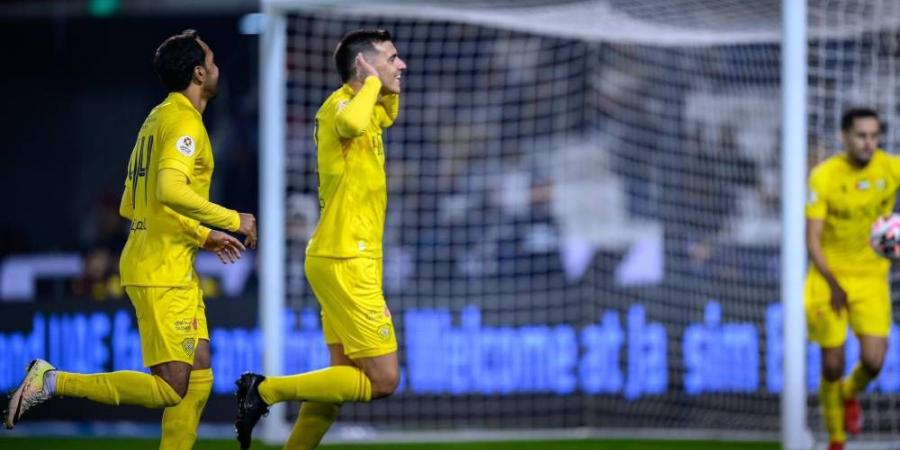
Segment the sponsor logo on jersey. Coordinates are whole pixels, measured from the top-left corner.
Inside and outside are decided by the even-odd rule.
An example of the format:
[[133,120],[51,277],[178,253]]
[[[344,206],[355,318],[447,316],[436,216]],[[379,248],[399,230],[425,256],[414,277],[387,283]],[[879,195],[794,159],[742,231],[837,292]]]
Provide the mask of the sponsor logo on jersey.
[[174,322],[174,326],[177,331],[182,332],[186,332],[197,328],[193,326],[193,320],[187,319],[179,319]]
[[856,189],[860,191],[865,191],[869,189],[870,187],[870,183],[868,179],[861,179],[857,181],[856,185]]

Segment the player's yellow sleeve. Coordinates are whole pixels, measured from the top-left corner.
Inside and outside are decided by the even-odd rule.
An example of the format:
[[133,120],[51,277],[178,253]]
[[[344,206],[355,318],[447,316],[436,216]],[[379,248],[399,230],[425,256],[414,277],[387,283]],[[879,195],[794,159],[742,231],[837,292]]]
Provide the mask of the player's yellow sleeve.
[[350,139],[361,135],[370,124],[375,107],[382,84],[380,80],[374,76],[368,76],[363,85],[353,98],[345,104],[338,106],[338,110],[335,116],[335,124],[336,130],[339,136],[345,139]]
[[186,234],[194,239],[196,247],[202,247],[212,230],[204,226],[198,221],[189,218],[179,214],[178,217],[180,223]]
[[824,219],[827,214],[827,204],[826,200],[827,192],[827,183],[826,179],[827,175],[819,167],[810,174],[807,195],[807,201],[805,209],[805,214],[808,219]]
[[237,212],[220,206],[201,197],[188,186],[188,178],[180,171],[169,168],[159,170],[157,182],[157,197],[161,203],[180,214],[196,221],[231,231],[237,231],[240,226],[240,220]]
[[376,113],[378,114],[379,124],[382,128],[388,128],[392,126],[399,113],[399,94],[391,94],[383,96],[378,107],[376,107]]
[[206,132],[200,119],[190,113],[186,112],[174,115],[167,122],[160,134],[161,141],[157,144],[160,152],[158,168],[160,172],[164,169],[174,169],[179,171],[187,177],[189,183],[193,181],[195,162],[198,155],[198,142],[204,137]]

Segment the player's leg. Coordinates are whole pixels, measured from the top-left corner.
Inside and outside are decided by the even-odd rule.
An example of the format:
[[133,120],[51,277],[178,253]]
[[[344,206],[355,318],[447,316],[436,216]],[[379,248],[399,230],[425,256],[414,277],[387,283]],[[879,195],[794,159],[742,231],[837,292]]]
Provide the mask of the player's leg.
[[198,342],[193,365],[189,375],[189,380],[186,394],[180,404],[165,409],[163,414],[161,436],[160,449],[171,450],[177,449],[190,450],[193,446],[197,438],[197,429],[202,412],[207,402],[212,388],[213,378],[211,367],[209,336],[201,289],[197,288],[195,292],[197,304],[196,311],[196,320],[198,336]]
[[[354,361],[361,359],[387,355],[396,352],[397,347],[390,314],[386,307],[381,287],[381,277],[380,260],[361,258],[343,259],[308,257],[306,261],[307,278],[322,309],[323,319],[323,330],[326,335],[326,343],[341,343],[347,357]],[[365,372],[356,366],[338,365],[298,375],[266,378],[255,385],[247,377],[243,383],[250,390],[257,389],[262,401],[268,405],[282,401],[297,400],[330,403],[342,403],[348,401],[370,401],[372,397],[372,384]]]
[[833,448],[841,448],[846,440],[844,425],[844,405],[840,380],[844,370],[844,343],[846,339],[847,320],[847,312],[835,313],[831,307],[830,301],[831,293],[828,284],[818,272],[811,269],[807,276],[805,286],[805,306],[809,338],[821,346],[821,367],[822,377],[820,381],[819,398],[830,442]]
[[[163,408],[177,405],[187,393],[190,375],[198,339],[197,304],[197,287],[186,288],[139,287],[128,286],[126,292],[135,309],[144,365],[152,370],[150,375],[138,372],[116,372],[108,374],[88,375],[60,372],[57,377],[57,395],[73,397],[83,397],[103,403],[137,405],[155,408]],[[144,392],[152,380],[156,386],[150,393]]]
[[[126,291],[136,310],[145,366],[151,367],[151,374],[134,371],[120,371],[107,373],[87,374],[60,371],[44,360],[34,360],[29,365],[24,379],[10,397],[5,422],[7,428],[12,428],[28,409],[54,396],[85,398],[100,403],[112,405],[126,404],[154,408],[162,408],[177,405],[186,393],[196,342],[196,329],[191,329],[196,303],[185,304],[183,290],[175,289],[126,287]],[[161,329],[157,323],[170,325],[171,329]]]
[[[340,404],[305,401],[302,405],[297,419],[290,435],[284,446],[284,450],[311,450],[317,447],[328,430],[337,418],[340,410]],[[347,357],[341,344],[329,344],[330,366],[353,366],[354,362]]]
[[855,435],[861,434],[862,428],[862,412],[858,396],[874,378],[876,378],[882,368],[887,346],[887,341],[885,337],[877,336],[859,335],[859,339],[861,351],[860,361],[856,364],[850,374],[841,381],[842,397],[844,401],[845,427],[848,433]]
[[399,373],[398,354],[395,352],[390,354],[373,357],[360,358],[353,361],[363,370],[371,382],[372,388],[372,399],[377,399],[387,397],[394,393],[399,383]]
[[822,361],[821,367],[822,375],[819,392],[820,402],[822,406],[823,416],[831,443],[842,443],[846,441],[844,400],[841,389],[841,379],[845,366],[843,345],[835,347],[823,348],[821,353]]
[[[333,332],[351,360],[380,357],[396,352],[397,346],[390,314],[386,306],[381,287],[381,261],[363,258],[343,259],[308,257],[306,261],[307,277]],[[372,384],[366,372],[355,366],[334,366],[293,376],[266,377],[255,374],[245,374],[237,381],[239,406],[236,429],[241,447],[248,446],[252,428],[269,405],[282,401],[297,400],[321,403],[366,402],[372,400]],[[385,395],[387,382],[379,385],[379,395]],[[381,361],[376,367],[386,366]]]
[[845,426],[850,434],[860,434],[862,426],[862,414],[858,395],[879,373],[882,368],[887,348],[887,338],[890,328],[891,309],[888,279],[886,275],[877,275],[851,281],[853,289],[849,303],[851,327],[857,335],[860,345],[860,359],[849,375],[842,380],[842,393],[845,403]]

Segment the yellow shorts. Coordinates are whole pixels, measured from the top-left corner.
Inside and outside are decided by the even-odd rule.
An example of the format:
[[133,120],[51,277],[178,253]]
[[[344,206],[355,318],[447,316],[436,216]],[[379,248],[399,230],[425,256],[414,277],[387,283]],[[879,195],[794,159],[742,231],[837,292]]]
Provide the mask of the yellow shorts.
[[321,307],[323,333],[327,344],[342,344],[346,355],[352,359],[380,356],[398,351],[391,315],[385,301],[382,289],[382,259],[350,258],[345,259],[308,256],[305,263],[305,274]]
[[195,352],[199,339],[209,340],[202,290],[198,287],[183,288],[126,286],[126,292],[135,309],[141,342],[144,367],[151,367],[165,362],[180,361],[193,365]]
[[855,334],[884,337],[888,336],[891,324],[891,308],[889,282],[887,273],[871,275],[836,275],[836,280],[848,295],[848,311],[837,314],[831,309],[830,296],[831,292],[826,280],[817,270],[811,268],[807,275],[805,285],[805,307],[807,323],[810,339],[825,348],[842,346],[846,340],[848,321]]

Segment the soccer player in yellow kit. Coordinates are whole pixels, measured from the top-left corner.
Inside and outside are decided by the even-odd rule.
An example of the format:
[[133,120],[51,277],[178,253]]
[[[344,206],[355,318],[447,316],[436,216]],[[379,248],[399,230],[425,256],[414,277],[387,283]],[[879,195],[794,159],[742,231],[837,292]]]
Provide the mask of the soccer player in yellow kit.
[[398,114],[401,74],[407,67],[399,57],[389,32],[382,30],[357,30],[346,35],[336,47],[335,62],[343,84],[323,104],[317,113],[315,133],[321,217],[308,245],[305,272],[322,310],[323,333],[331,355],[331,366],[321,370],[290,376],[269,376],[245,373],[237,382],[239,407],[236,429],[242,450],[249,447],[252,428],[272,403],[293,400],[304,401],[299,416],[285,447],[293,450],[315,448],[337,416],[341,404],[346,401],[365,402],[393,394],[399,379],[397,344],[391,317],[382,292],[382,240],[387,198],[382,131],[393,124]]
[[193,263],[196,252],[201,247],[216,253],[224,263],[233,262],[245,248],[240,241],[226,233],[212,230],[202,224],[247,235],[246,245],[256,246],[256,222],[252,214],[241,214],[210,202],[208,196],[214,164],[212,149],[201,115],[210,99],[215,96],[219,75],[212,51],[192,29],[166,39],[156,52],[153,67],[170,93],[145,119],[130,157],[120,211],[122,216],[131,220],[130,234],[120,259],[121,281],[136,311],[144,364],[152,373],[129,371],[92,374],[82,374],[58,371],[46,361],[38,359],[31,362],[25,378],[11,396],[5,425],[11,429],[27,409],[53,396],[80,397],[111,405],[127,404],[155,408],[164,408],[160,449],[191,449],[196,439],[196,427],[212,387],[209,342],[204,305]]
[[[861,411],[857,396],[880,371],[884,361],[891,320],[888,273],[891,263],[873,251],[869,244],[870,228],[879,216],[887,215],[893,210],[900,177],[900,159],[878,148],[881,126],[877,113],[871,109],[859,108],[845,111],[841,123],[844,152],[831,157],[814,168],[809,179],[809,197],[806,209],[807,244],[811,263],[805,285],[805,309],[810,339],[820,344],[822,352],[822,379],[819,393],[830,441],[829,450],[843,450],[847,431],[858,435],[861,425]],[[858,337],[862,356],[848,377],[841,379],[845,369],[844,350],[848,323]]]

